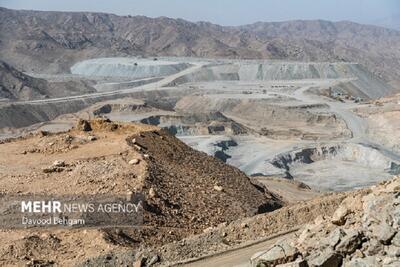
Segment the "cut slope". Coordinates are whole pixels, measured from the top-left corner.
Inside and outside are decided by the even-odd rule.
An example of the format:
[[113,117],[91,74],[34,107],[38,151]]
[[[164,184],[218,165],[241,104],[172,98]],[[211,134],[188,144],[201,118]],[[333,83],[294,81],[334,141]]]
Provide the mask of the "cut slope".
[[171,83],[171,85],[177,85],[189,82],[218,81],[232,81],[230,80],[251,81],[297,80],[304,79],[342,79],[342,82],[333,88],[357,96],[368,98],[377,98],[393,94],[399,91],[387,84],[378,77],[360,65],[355,63],[333,63],[311,62],[304,63],[298,62],[264,61],[238,61],[228,64],[205,67],[193,73],[180,77]]
[[163,61],[147,59],[131,58],[99,58],[79,62],[71,67],[71,73],[76,74],[90,76],[100,76],[127,77],[134,79],[165,76],[171,75],[181,71],[188,67],[190,64],[168,61]]

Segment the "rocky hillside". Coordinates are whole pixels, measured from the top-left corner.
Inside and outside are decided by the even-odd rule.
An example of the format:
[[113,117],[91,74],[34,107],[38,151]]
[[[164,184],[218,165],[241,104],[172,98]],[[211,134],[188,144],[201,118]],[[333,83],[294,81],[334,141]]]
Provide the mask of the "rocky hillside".
[[373,26],[362,25],[350,22],[306,21],[294,21],[275,23],[259,23],[238,27],[224,27],[205,22],[193,23],[179,19],[173,19],[162,17],[153,19],[141,16],[118,16],[104,13],[19,11],[0,8],[0,49],[1,57],[11,64],[15,65],[26,71],[46,71],[53,72],[69,70],[72,63],[84,58],[118,55],[157,55],[244,58],[265,58],[299,60],[360,62],[376,74],[388,80],[400,80],[400,76],[397,70],[400,65],[400,50],[398,49],[400,41],[400,32]]
[[348,196],[331,216],[316,218],[314,223],[307,225],[299,231],[295,238],[285,240],[280,242],[263,252],[256,254],[252,260],[255,266],[328,266],[332,267],[341,266],[400,266],[400,176],[372,188]]
[[84,82],[71,81],[65,82],[54,82],[50,83],[43,79],[32,77],[21,72],[4,62],[0,60],[0,98],[3,98],[13,100],[24,100],[41,99],[51,97],[57,97],[85,93],[95,92],[95,89],[91,87],[88,83]]
[[49,94],[48,84],[45,80],[41,79],[36,79],[22,73],[4,62],[0,61],[0,98],[15,99],[20,99],[43,98]]

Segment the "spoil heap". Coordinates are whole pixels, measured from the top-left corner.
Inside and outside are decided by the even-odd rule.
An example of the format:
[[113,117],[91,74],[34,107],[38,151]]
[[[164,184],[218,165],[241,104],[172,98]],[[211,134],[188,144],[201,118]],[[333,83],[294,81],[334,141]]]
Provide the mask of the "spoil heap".
[[196,229],[202,229],[225,222],[274,210],[282,205],[281,201],[262,186],[253,182],[241,171],[201,152],[196,151],[163,130],[145,132],[127,139],[129,144],[144,155],[148,165],[147,176],[144,180],[141,191],[146,194],[148,201],[154,212],[150,215],[151,221],[155,221],[163,226],[176,227],[189,226]]

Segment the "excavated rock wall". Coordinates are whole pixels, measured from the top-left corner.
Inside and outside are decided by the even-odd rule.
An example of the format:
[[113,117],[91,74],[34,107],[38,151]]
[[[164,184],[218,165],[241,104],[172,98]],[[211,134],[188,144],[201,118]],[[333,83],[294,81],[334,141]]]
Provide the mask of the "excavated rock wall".
[[148,59],[130,58],[96,58],[98,59],[85,60],[77,63],[71,67],[71,73],[80,75],[89,76],[121,77],[129,77],[133,79],[167,76],[180,72],[190,66],[190,64],[170,61],[161,61]]
[[395,93],[396,90],[374,75],[360,65],[355,63],[316,63],[312,62],[308,63],[296,62],[279,62],[273,61],[269,62],[245,61],[241,61],[236,63],[205,67],[193,73],[180,77],[169,85],[176,85],[189,82],[220,81],[226,80],[231,81],[237,80],[244,81],[251,81],[258,80],[262,81],[277,80],[319,79],[345,79],[347,80],[334,88],[351,94],[357,97],[377,98]]

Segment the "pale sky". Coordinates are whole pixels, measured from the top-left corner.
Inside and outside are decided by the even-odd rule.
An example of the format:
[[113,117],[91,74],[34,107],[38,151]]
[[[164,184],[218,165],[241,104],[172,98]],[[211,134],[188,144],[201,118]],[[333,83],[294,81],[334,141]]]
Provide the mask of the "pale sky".
[[343,20],[349,20],[362,23],[371,23],[400,13],[400,0],[0,0],[0,6],[15,9],[45,10],[60,11],[90,11],[112,13],[120,15],[143,15],[151,17],[165,16],[175,18],[182,18],[191,21],[207,21],[222,25],[240,25],[253,23],[259,21],[280,21],[298,19],[320,19],[336,21]]

